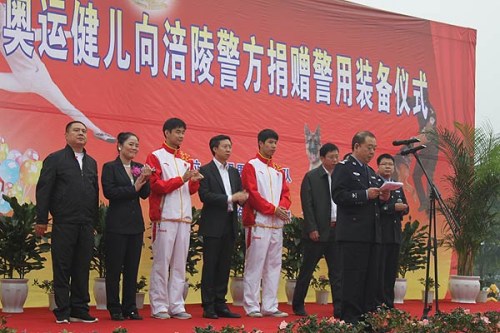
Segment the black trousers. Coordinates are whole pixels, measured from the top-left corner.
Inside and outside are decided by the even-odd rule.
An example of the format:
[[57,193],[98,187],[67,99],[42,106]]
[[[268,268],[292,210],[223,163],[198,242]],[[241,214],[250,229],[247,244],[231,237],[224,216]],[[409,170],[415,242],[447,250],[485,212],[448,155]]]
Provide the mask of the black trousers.
[[350,242],[339,242],[341,266],[341,277],[342,281],[341,286],[341,319],[349,323],[357,323],[363,314],[375,310],[377,306],[377,291],[380,284],[379,279],[379,270],[378,266],[380,261],[381,245],[372,243]]
[[[136,288],[137,278],[143,242],[143,233],[137,234],[121,234],[106,232],[106,286],[107,308],[111,314],[116,313],[130,314],[132,312],[137,312],[136,301]],[[122,304],[120,304],[119,289],[120,275],[123,274],[122,297]]]
[[89,291],[89,278],[90,262],[92,257],[94,241],[93,227],[88,224],[64,224],[58,223],[53,225],[52,230],[51,249],[53,273],[55,299],[57,308],[53,311],[57,319],[65,319],[71,316],[79,317],[83,314],[88,313],[89,309],[88,304],[90,300]]
[[226,301],[225,297],[227,293],[230,270],[231,259],[234,249],[234,236],[229,230],[221,237],[203,237],[203,263],[201,285],[201,295],[203,308],[207,311],[219,311],[227,309]]
[[327,264],[331,291],[334,308],[334,314],[340,315],[340,271],[338,266],[336,257],[338,256],[337,243],[333,241],[323,242],[315,242],[309,239],[303,239],[303,260],[297,280],[293,297],[292,306],[294,311],[304,310],[304,303],[312,276],[317,265],[320,259],[324,256]]
[[378,306],[384,304],[390,308],[394,308],[394,286],[398,273],[397,271],[400,247],[400,244],[390,243],[392,244],[381,244],[381,258],[379,266],[379,285],[377,299]]

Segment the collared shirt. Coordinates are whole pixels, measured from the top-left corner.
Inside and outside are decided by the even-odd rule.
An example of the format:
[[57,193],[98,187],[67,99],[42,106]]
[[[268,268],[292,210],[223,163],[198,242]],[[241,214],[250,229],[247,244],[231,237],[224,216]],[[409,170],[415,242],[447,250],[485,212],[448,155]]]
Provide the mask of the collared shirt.
[[334,202],[332,196],[332,191],[331,187],[332,181],[332,175],[323,165],[323,168],[327,174],[328,178],[328,182],[330,191],[329,191],[331,203],[331,222],[332,222],[336,221],[337,213],[337,206]]
[[364,164],[357,159],[352,153],[351,155],[357,162],[361,167],[363,167],[366,165]]
[[387,179],[381,175],[379,174],[378,174],[381,179],[385,182],[388,182],[392,181],[391,178],[387,178]]
[[83,161],[84,153],[82,152],[74,152],[75,156],[75,157],[77,160],[79,164],[81,171],[83,167]]
[[217,159],[213,158],[213,160],[220,174],[223,181],[225,191],[228,197],[227,200],[228,206],[228,210],[229,212],[233,211],[232,194],[231,186],[229,176],[229,166],[227,163],[223,164],[218,161]]

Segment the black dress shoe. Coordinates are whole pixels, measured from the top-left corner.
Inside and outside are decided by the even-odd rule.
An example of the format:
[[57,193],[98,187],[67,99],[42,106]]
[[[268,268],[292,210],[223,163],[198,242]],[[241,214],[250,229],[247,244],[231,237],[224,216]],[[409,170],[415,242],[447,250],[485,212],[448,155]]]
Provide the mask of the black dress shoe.
[[296,316],[300,316],[304,317],[308,315],[304,309],[299,309],[301,310],[293,310],[293,311]]
[[241,315],[237,313],[232,312],[228,309],[223,309],[225,310],[216,311],[216,312],[219,317],[228,318],[241,318]]
[[218,319],[219,317],[215,312],[209,311],[203,311],[203,318],[214,319]]
[[129,319],[132,320],[143,320],[143,317],[138,314],[138,312],[133,311],[129,313],[123,315],[124,317]]
[[110,316],[111,316],[111,320],[116,321],[123,321],[125,319],[123,315],[121,314],[123,313],[111,313]]

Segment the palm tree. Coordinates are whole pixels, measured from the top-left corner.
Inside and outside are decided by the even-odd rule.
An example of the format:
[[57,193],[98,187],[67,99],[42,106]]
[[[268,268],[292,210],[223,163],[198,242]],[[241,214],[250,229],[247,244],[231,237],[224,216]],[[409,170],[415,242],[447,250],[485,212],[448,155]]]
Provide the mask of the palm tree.
[[467,124],[455,123],[453,131],[442,127],[437,129],[438,146],[453,170],[450,174],[445,177],[450,195],[446,202],[456,220],[458,227],[458,233],[447,233],[444,239],[444,244],[455,250],[458,256],[458,275],[473,276],[474,260],[483,242],[490,237],[494,226],[500,223],[496,217],[496,212],[493,208],[500,191],[500,137],[493,130],[490,124],[486,124],[479,128],[475,128]]

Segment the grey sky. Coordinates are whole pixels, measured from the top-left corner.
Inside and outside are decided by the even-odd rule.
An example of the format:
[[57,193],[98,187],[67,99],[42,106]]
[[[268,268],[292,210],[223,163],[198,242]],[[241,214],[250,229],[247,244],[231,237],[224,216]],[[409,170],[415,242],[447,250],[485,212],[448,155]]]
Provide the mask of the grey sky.
[[351,0],[349,1],[384,10],[465,27],[477,29],[476,62],[476,127],[486,121],[490,121],[496,133],[500,133],[500,106],[498,106],[497,98],[499,94],[496,90],[496,79],[500,77],[500,65],[495,65],[500,58],[500,29],[495,22],[500,11],[500,1],[440,0],[421,0],[417,1],[405,0]]

